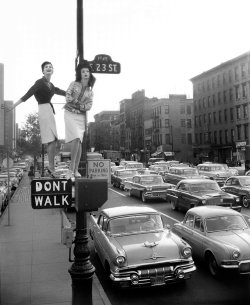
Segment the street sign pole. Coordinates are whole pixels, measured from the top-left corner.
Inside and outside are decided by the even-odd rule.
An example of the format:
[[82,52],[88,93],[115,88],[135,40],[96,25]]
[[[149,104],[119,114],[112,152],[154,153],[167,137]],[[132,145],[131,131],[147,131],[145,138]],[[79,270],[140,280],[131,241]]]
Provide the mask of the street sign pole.
[[[92,279],[95,271],[95,267],[92,264],[90,260],[90,252],[88,246],[87,217],[87,213],[84,211],[76,211],[76,224],[74,245],[74,261],[69,270],[72,280],[72,305],[79,305],[83,304],[88,305],[92,305]],[[83,0],[77,0],[77,56],[75,62],[75,68],[84,59],[83,48]],[[84,169],[81,174],[86,177],[86,167],[87,161],[86,142],[87,120],[87,116],[85,113],[85,131],[82,146],[82,157],[81,157]]]

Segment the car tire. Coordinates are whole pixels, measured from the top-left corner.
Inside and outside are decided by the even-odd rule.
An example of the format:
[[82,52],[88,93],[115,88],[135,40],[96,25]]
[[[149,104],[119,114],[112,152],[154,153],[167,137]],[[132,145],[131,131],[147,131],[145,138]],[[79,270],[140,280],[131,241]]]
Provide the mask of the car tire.
[[145,194],[143,191],[141,194],[141,199],[143,203],[146,203],[147,201],[146,197],[145,199]]
[[213,254],[210,254],[208,257],[208,268],[210,273],[213,277],[218,278],[220,274],[220,272],[219,267]]
[[129,196],[132,197],[132,195],[133,197],[132,192],[130,188],[129,190],[128,193],[129,191]]
[[174,200],[170,200],[170,202],[172,210],[177,211],[175,210],[179,210],[178,209],[176,202]]
[[242,206],[246,208],[249,208],[249,202],[247,198],[247,196],[242,196]]

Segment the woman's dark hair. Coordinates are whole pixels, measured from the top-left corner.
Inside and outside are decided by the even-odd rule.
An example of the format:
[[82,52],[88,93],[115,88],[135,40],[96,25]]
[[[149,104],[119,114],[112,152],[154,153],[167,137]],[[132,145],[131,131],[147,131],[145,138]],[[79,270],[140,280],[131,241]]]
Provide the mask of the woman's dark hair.
[[91,71],[91,67],[88,62],[87,60],[83,60],[83,61],[79,63],[76,69],[76,77],[75,81],[78,82],[82,81],[81,80],[81,71],[83,68],[87,68],[89,70],[90,74],[90,76],[88,84],[89,87],[93,88],[94,84],[96,80]]
[[43,73],[44,68],[47,64],[51,64],[53,68],[53,66],[52,63],[48,61],[44,61],[46,62],[43,62],[41,66],[42,71]]

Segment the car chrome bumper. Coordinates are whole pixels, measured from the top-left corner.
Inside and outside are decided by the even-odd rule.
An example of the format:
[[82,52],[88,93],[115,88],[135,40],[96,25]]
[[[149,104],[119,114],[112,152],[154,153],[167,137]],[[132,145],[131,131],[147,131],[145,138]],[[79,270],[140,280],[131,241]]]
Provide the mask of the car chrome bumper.
[[173,267],[173,266],[166,267],[162,267],[143,270],[120,273],[111,273],[110,278],[114,284],[118,285],[121,287],[129,287],[152,286],[157,286],[164,285],[168,283],[182,281],[180,280],[185,280],[191,278],[192,273],[196,270],[194,263],[190,263],[190,264]]
[[225,269],[229,269],[238,270],[240,274],[250,274],[250,260],[247,260],[239,262],[237,261],[225,261],[221,263],[221,268]]

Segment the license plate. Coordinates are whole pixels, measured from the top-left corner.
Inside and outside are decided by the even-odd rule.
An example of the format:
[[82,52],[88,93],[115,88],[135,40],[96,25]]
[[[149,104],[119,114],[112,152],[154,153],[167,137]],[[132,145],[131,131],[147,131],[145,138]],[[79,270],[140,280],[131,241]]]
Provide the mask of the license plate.
[[151,277],[151,285],[153,286],[164,285],[165,283],[165,277],[163,276],[158,276],[154,277]]

